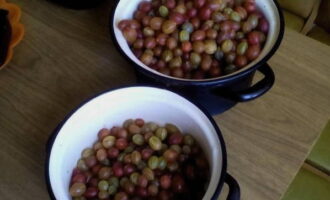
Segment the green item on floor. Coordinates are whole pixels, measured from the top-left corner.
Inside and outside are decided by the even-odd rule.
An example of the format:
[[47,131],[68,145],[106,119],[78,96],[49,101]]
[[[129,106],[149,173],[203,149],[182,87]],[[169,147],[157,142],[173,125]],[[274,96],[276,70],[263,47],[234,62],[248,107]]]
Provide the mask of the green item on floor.
[[304,25],[304,19],[300,17],[285,10],[283,10],[283,11],[285,22],[286,27],[287,27],[299,32],[303,29]]
[[278,1],[281,6],[281,7],[294,14],[304,19],[308,18],[314,6],[318,1],[319,0],[278,0]]
[[[328,123],[321,134],[320,138],[319,139],[316,143],[307,159],[307,163],[309,163],[310,164],[327,174],[330,175],[330,120]],[[330,199],[330,195],[329,198],[327,199]]]
[[330,182],[323,178],[307,170],[302,168],[294,179],[286,193],[282,199],[283,200],[329,200],[330,198]]

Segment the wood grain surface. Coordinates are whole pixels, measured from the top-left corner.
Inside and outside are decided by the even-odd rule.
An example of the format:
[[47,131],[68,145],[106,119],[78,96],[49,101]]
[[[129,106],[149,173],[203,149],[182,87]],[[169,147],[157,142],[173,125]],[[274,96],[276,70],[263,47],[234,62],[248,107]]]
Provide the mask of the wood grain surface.
[[[54,5],[44,0],[11,0],[23,9],[22,23],[26,26],[26,36],[20,45],[15,48],[14,58],[9,66],[0,72],[0,199],[12,200],[23,199],[49,199],[45,185],[44,176],[45,144],[52,131],[65,116],[82,101],[104,90],[123,85],[134,84],[135,80],[133,69],[119,54],[110,40],[108,28],[108,18],[112,2],[108,1],[98,8],[85,11],[68,10]],[[242,190],[242,200],[252,200],[279,199],[297,172],[330,116],[330,51],[329,47],[291,31],[287,31],[281,48],[269,62],[276,74],[277,79],[274,88],[263,97],[248,103],[240,104],[226,113],[215,117],[225,137],[228,152],[229,172],[238,179]]]

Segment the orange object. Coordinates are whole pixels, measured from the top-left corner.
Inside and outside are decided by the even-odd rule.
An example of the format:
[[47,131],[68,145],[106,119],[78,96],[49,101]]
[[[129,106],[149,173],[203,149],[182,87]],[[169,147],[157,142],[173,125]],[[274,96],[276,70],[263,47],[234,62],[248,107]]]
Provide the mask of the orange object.
[[21,14],[21,10],[18,6],[14,5],[16,4],[8,3],[4,0],[0,0],[0,9],[3,9],[8,11],[9,12],[8,17],[9,22],[11,26],[12,31],[6,59],[5,58],[4,64],[0,66],[0,70],[4,68],[9,62],[11,59],[13,55],[13,49],[22,39],[24,35],[25,30],[23,25],[20,22]]

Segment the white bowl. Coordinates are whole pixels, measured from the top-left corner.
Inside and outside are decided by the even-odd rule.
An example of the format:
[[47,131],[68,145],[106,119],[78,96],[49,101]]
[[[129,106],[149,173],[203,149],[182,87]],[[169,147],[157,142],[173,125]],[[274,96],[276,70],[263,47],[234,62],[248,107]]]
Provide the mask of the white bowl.
[[131,118],[142,118],[148,121],[153,121],[160,124],[171,123],[176,124],[184,133],[188,132],[194,136],[204,150],[210,165],[211,176],[209,186],[204,196],[203,200],[217,199],[219,193],[226,178],[226,151],[222,136],[220,131],[211,117],[195,105],[184,98],[172,92],[162,89],[147,87],[140,87],[129,87],[106,92],[92,99],[81,105],[66,118],[59,126],[50,139],[48,145],[46,168],[46,177],[50,196],[54,199],[63,200],[67,200],[71,199],[68,191],[72,171],[75,167],[83,149],[91,146],[97,139],[97,132],[102,128],[109,128],[116,125],[121,125],[124,120]]
[[183,81],[197,82],[202,81],[213,81],[230,77],[237,75],[241,73],[249,70],[267,62],[267,61],[275,52],[279,46],[281,41],[282,41],[284,28],[284,21],[279,7],[276,0],[255,0],[256,4],[258,8],[265,16],[269,23],[269,30],[267,40],[259,57],[245,67],[235,72],[221,77],[199,80],[190,80],[165,75],[149,67],[140,61],[134,54],[131,50],[121,31],[117,26],[120,21],[124,19],[132,19],[134,11],[136,10],[138,6],[141,1],[152,1],[150,0],[120,0],[115,6],[114,12],[111,19],[111,27],[114,40],[124,56],[132,62],[143,69],[145,71],[150,72],[159,76],[164,77],[171,79]]

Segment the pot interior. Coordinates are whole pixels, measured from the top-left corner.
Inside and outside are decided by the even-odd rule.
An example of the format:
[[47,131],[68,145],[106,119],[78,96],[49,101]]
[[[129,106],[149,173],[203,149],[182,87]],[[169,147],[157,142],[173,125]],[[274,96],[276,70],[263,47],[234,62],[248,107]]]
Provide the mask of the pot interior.
[[[203,81],[207,81],[219,79],[230,76],[234,76],[234,75],[246,70],[260,62],[272,50],[276,43],[279,39],[280,33],[280,27],[283,25],[280,19],[280,12],[277,7],[273,0],[255,0],[258,7],[263,13],[268,20],[269,24],[269,31],[266,43],[261,53],[258,58],[245,67],[239,70],[234,73],[218,78],[207,79],[203,79]],[[113,28],[115,37],[119,45],[123,52],[127,55],[129,59],[136,63],[138,65],[147,70],[160,76],[178,80],[188,80],[186,79],[177,78],[165,75],[155,70],[150,68],[141,62],[133,53],[130,49],[126,41],[121,32],[118,28],[117,25],[121,20],[126,19],[132,19],[134,11],[136,10],[138,5],[142,0],[120,0],[115,10],[114,17],[112,23]],[[188,81],[202,81],[200,80],[190,80]]]
[[211,177],[208,189],[203,199],[207,200],[211,199],[219,183],[223,167],[223,148],[220,143],[217,131],[206,115],[196,106],[180,96],[176,94],[166,90],[147,87],[130,87],[105,93],[91,100],[82,106],[71,115],[59,130],[52,147],[49,160],[49,168],[48,170],[51,187],[56,199],[67,200],[71,199],[68,190],[72,171],[75,167],[81,153],[84,148],[91,147],[97,138],[97,132],[102,128],[110,128],[115,125],[120,126],[126,119],[133,118],[142,118],[148,121],[153,121],[162,125],[166,123],[172,123],[178,126],[183,133],[189,133],[193,135],[203,149],[210,164]]

